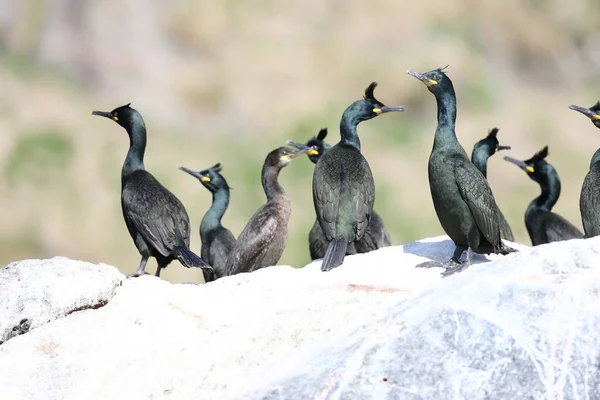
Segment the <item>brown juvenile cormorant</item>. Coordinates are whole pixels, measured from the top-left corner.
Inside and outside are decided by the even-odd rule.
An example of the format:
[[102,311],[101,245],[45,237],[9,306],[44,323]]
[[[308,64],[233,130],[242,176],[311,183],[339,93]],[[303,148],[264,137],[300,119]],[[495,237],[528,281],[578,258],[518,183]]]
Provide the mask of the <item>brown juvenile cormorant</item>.
[[[474,145],[471,157],[471,160],[487,180],[487,167],[488,159],[499,151],[504,150],[510,150],[511,146],[506,146],[500,145],[497,138],[498,128],[494,128],[488,133],[487,137],[479,141]],[[499,214],[501,234],[501,238],[507,240],[514,242],[514,236],[510,227],[506,219],[499,208]]]
[[290,200],[278,180],[279,173],[291,160],[303,154],[313,151],[313,149],[293,150],[286,147],[281,147],[269,153],[264,162],[261,175],[262,186],[268,201],[252,217],[239,236],[237,241],[227,260],[226,269],[226,275],[232,275],[244,272],[251,272],[261,268],[276,265],[284,251],[286,244],[288,223],[291,212]]
[[[580,198],[580,209],[585,236],[588,238],[600,235],[600,202],[600,148],[594,154],[591,160],[589,171],[584,180],[582,187]],[[572,105],[569,108],[580,112],[587,116],[597,128],[600,128],[600,102],[598,102],[588,109],[580,106]]]
[[146,127],[141,114],[128,104],[117,108],[110,112],[93,111],[92,115],[103,116],[116,122],[126,130],[130,139],[130,146],[122,168],[121,177],[122,188],[121,199],[123,215],[129,232],[142,257],[139,267],[132,277],[143,275],[148,258],[152,256],[156,258],[158,264],[156,276],[160,275],[161,269],[166,267],[172,260],[177,259],[186,267],[201,267],[206,282],[213,280],[213,270],[208,264],[189,249],[190,233],[189,217],[182,203],[150,174],[145,170],[143,162],[146,144]]
[[203,217],[200,226],[200,235],[202,244],[201,251],[201,257],[209,263],[214,269],[216,279],[225,276],[225,269],[227,258],[234,246],[236,241],[232,233],[222,225],[221,221],[224,214],[228,207],[230,195],[230,189],[225,179],[220,173],[222,166],[218,163],[212,167],[198,172],[190,170],[184,167],[180,167],[180,170],[186,172],[199,180],[202,185],[212,193],[212,203],[210,207]]
[[[363,238],[356,242],[350,243],[345,254],[350,255],[358,253],[366,253],[384,247],[391,246],[391,239],[380,216],[373,210],[371,216],[370,222]],[[317,219],[314,223],[309,233],[309,248],[312,260],[323,258],[330,242],[325,237],[325,236]],[[316,164],[322,155],[333,147],[324,141],[327,134],[327,128],[323,128],[317,135],[308,140],[305,145],[288,140],[287,144],[300,149],[306,146],[311,147],[316,147],[318,154],[308,156],[311,161]]]
[[518,166],[529,175],[529,177],[540,185],[541,191],[541,195],[531,201],[525,213],[525,224],[532,242],[533,246],[552,242],[580,238],[584,235],[573,225],[561,216],[551,211],[560,196],[561,189],[561,185],[559,177],[554,167],[544,160],[548,154],[548,148],[546,145],[542,150],[537,153],[530,159],[522,161],[506,156],[503,159]]
[[340,124],[341,141],[320,157],[315,167],[313,175],[313,199],[318,221],[329,244],[321,266],[322,271],[328,271],[342,264],[347,250],[348,244],[362,239],[370,222],[375,194],[374,180],[368,163],[362,154],[357,129],[359,123],[373,118],[386,112],[403,111],[404,107],[389,107],[378,101],[374,96],[374,90],[377,85],[374,81],[367,88],[363,99],[354,102],[343,113]]
[[[470,265],[473,252],[486,254],[493,253],[507,254],[516,251],[503,243],[501,239],[497,205],[486,179],[469,159],[464,149],[457,139],[455,132],[456,112],[456,97],[452,82],[441,68],[424,73],[408,70],[407,73],[423,82],[436,99],[438,125],[435,133],[433,146],[428,165],[429,184],[435,211],[446,234],[452,239],[456,246],[453,256],[448,262],[443,263],[432,261],[419,264],[418,267],[442,267],[447,269],[442,275],[447,276],[465,269]],[[461,264],[460,257],[467,250],[466,258]]]

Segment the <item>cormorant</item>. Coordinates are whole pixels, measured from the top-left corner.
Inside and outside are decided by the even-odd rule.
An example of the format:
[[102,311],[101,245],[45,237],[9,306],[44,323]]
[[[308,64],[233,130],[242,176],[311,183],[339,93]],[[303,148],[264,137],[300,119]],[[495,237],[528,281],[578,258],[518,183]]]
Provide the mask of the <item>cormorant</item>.
[[[465,269],[470,265],[472,253],[495,253],[506,254],[516,251],[504,244],[501,240],[497,206],[494,197],[486,179],[469,159],[464,149],[457,139],[455,132],[456,112],[456,97],[452,82],[440,68],[424,73],[408,70],[407,73],[423,82],[436,99],[438,125],[435,133],[434,142],[428,165],[429,184],[435,211],[446,234],[452,239],[456,246],[453,256],[448,262],[443,263],[432,261],[419,264],[418,267],[442,267],[447,269],[442,275],[447,276]],[[467,250],[466,258],[461,264],[460,257]]]
[[[487,137],[479,141],[474,145],[471,157],[472,162],[487,180],[487,167],[488,159],[499,151],[504,150],[510,150],[511,146],[506,146],[500,145],[497,138],[498,128],[494,128],[488,132]],[[514,236],[510,227],[506,219],[499,208],[499,215],[501,234],[501,238],[507,240],[514,242]]]
[[548,145],[529,159],[522,161],[506,156],[503,159],[516,165],[526,172],[529,177],[540,185],[541,191],[541,195],[531,201],[525,213],[525,224],[532,242],[533,246],[551,242],[571,239],[582,238],[583,234],[574,226],[561,216],[551,211],[560,196],[561,186],[559,177],[554,167],[544,160],[548,154]]
[[[356,242],[350,243],[345,254],[350,255],[358,253],[366,253],[382,247],[391,246],[391,239],[380,216],[373,210],[371,216],[370,222],[363,238]],[[309,248],[312,260],[323,258],[329,244],[318,221],[316,219],[309,233]],[[287,144],[299,149],[306,146],[311,147],[316,147],[318,154],[308,156],[311,161],[316,164],[322,155],[333,147],[324,141],[327,134],[327,128],[322,128],[317,135],[308,140],[305,145],[288,140]]]
[[348,243],[359,241],[364,236],[370,221],[375,195],[374,180],[368,163],[362,154],[357,129],[359,123],[373,118],[386,112],[403,111],[404,107],[389,107],[378,101],[374,96],[374,90],[377,85],[374,81],[365,90],[364,98],[353,103],[344,111],[340,124],[341,141],[320,157],[315,167],[313,175],[313,199],[318,221],[329,244],[321,266],[322,271],[328,271],[342,264],[348,247]]
[[202,244],[201,251],[201,258],[207,261],[214,268],[216,279],[225,276],[225,269],[227,258],[234,246],[236,241],[231,231],[222,226],[221,220],[228,207],[230,195],[230,189],[225,179],[220,173],[222,166],[218,163],[212,167],[198,172],[190,170],[184,167],[180,167],[179,169],[191,175],[199,180],[202,185],[212,193],[212,203],[210,207],[203,217],[200,226],[200,235]]
[[261,175],[262,186],[267,198],[267,203],[260,207],[250,220],[239,236],[236,243],[227,260],[226,269],[226,275],[232,275],[244,272],[251,272],[261,268],[276,265],[284,251],[286,244],[288,223],[291,212],[290,200],[278,180],[279,172],[293,159],[303,154],[313,152],[312,148],[295,151],[286,147],[281,147],[270,152],[265,159]]
[[[580,198],[580,209],[585,236],[588,238],[600,235],[600,209],[597,204],[600,204],[600,148],[594,154],[590,163],[590,169],[583,182]],[[572,105],[568,108],[582,113],[589,118],[596,127],[600,129],[600,101],[588,109],[580,106]]]
[[142,115],[128,104],[117,108],[110,112],[95,111],[91,114],[108,118],[116,122],[127,131],[130,141],[130,146],[122,168],[121,177],[121,201],[123,214],[127,228],[142,258],[138,270],[129,276],[135,277],[145,274],[145,268],[148,258],[152,256],[156,258],[158,265],[155,276],[160,276],[161,269],[166,267],[172,260],[177,259],[186,267],[198,267],[202,268],[206,283],[214,279],[213,270],[208,264],[189,249],[190,233],[189,217],[182,203],[168,190],[157,181],[144,167],[143,161],[146,144],[146,128]]

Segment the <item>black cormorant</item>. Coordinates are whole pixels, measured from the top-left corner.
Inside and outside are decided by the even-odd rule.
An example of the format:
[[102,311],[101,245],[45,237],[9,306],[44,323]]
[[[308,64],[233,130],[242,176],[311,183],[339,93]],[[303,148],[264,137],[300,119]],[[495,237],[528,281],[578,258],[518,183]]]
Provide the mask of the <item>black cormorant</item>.
[[206,282],[214,279],[213,270],[208,264],[189,249],[190,233],[189,217],[182,203],[150,174],[145,170],[143,162],[146,144],[146,127],[141,114],[128,104],[117,108],[110,112],[93,111],[92,115],[103,116],[116,122],[126,130],[130,139],[130,146],[122,168],[121,177],[122,188],[121,199],[123,215],[129,232],[142,257],[138,270],[129,276],[137,277],[144,274],[148,258],[152,256],[156,258],[158,264],[156,276],[160,275],[161,269],[166,267],[172,260],[177,259],[186,267],[201,267]]
[[[363,238],[356,242],[350,243],[345,254],[350,255],[358,253],[366,253],[382,247],[392,246],[390,236],[384,225],[382,218],[373,210],[371,216],[370,222]],[[318,221],[316,219],[309,233],[309,248],[312,260],[323,258],[329,244]],[[304,146],[315,147],[318,154],[308,156],[312,162],[316,164],[322,155],[333,147],[324,141],[327,134],[327,128],[322,128],[317,135],[308,140],[305,145],[290,141],[286,142],[290,145],[299,149],[303,148]]]
[[236,241],[231,231],[224,227],[221,222],[222,218],[228,207],[230,195],[230,189],[226,180],[221,174],[222,166],[218,163],[212,167],[198,172],[190,170],[184,167],[180,167],[180,169],[198,179],[202,185],[212,193],[212,203],[210,207],[203,217],[200,226],[200,235],[202,244],[201,251],[201,257],[209,263],[214,269],[216,279],[225,276],[225,269],[227,258],[234,246]]
[[[471,161],[484,176],[487,180],[487,167],[488,159],[499,151],[504,150],[510,150],[511,146],[506,146],[500,145],[497,138],[498,128],[493,128],[484,139],[480,140],[474,145],[471,157]],[[507,240],[514,242],[514,236],[510,227],[506,219],[499,208],[499,214],[501,234],[501,238]]]
[[560,196],[561,186],[559,177],[554,167],[544,160],[548,154],[548,147],[546,146],[531,158],[524,161],[517,160],[505,155],[504,160],[508,161],[520,167],[529,177],[540,185],[541,191],[541,195],[531,201],[525,213],[525,224],[532,242],[533,246],[551,242],[571,239],[582,238],[583,234],[574,226],[561,216],[551,211]]
[[387,107],[374,97],[374,90],[377,84],[373,82],[367,88],[363,99],[354,102],[343,113],[340,124],[341,141],[320,157],[315,167],[313,175],[313,199],[318,221],[329,244],[321,266],[322,271],[327,271],[342,264],[348,247],[348,243],[355,242],[363,238],[369,224],[375,197],[374,180],[368,163],[362,154],[357,129],[359,123],[373,118],[383,113],[394,111],[403,111],[404,107]]
[[236,243],[227,260],[226,269],[226,275],[232,275],[244,272],[251,272],[261,268],[276,265],[284,251],[286,244],[288,223],[291,212],[290,200],[278,180],[279,173],[291,160],[303,154],[313,151],[313,149],[293,150],[286,147],[281,147],[269,153],[264,162],[261,175],[262,186],[267,198],[267,203],[260,207],[250,220],[239,236]]
[[[580,198],[580,209],[585,236],[588,238],[600,235],[600,202],[600,148],[594,154],[591,160],[589,171],[584,180],[582,187]],[[588,109],[580,106],[572,105],[569,108],[580,112],[587,116],[597,128],[600,128],[600,102],[598,102]]]
[[[452,239],[456,246],[453,256],[448,262],[442,263],[432,261],[419,264],[418,267],[442,267],[447,269],[442,275],[447,276],[465,269],[471,264],[472,252],[506,254],[516,251],[503,243],[501,239],[497,205],[486,179],[469,159],[464,149],[457,139],[455,132],[456,112],[456,97],[452,82],[441,68],[422,74],[409,69],[407,73],[423,82],[436,99],[438,125],[435,133],[434,142],[428,165],[428,173],[431,194],[437,216],[446,234]],[[460,257],[467,250],[466,258],[461,264]]]

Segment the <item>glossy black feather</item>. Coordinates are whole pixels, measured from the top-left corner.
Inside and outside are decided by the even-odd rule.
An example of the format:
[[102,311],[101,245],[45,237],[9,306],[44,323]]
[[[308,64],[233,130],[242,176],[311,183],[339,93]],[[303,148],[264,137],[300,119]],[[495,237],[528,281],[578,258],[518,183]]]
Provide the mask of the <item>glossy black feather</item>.
[[600,163],[597,162],[592,164],[589,171],[584,180],[582,187],[580,199],[580,209],[585,235],[588,238],[600,235]]
[[534,246],[551,242],[571,239],[582,238],[583,234],[573,225],[560,215],[552,212],[554,206],[560,197],[561,189],[561,183],[556,169],[549,163],[545,160],[549,153],[548,148],[546,145],[541,151],[537,152],[534,156],[527,160],[522,161],[516,160],[510,157],[505,157],[506,160],[518,166],[533,180],[538,183],[541,190],[541,194],[530,202],[525,213],[525,224],[532,242]]
[[[499,211],[491,190],[486,179],[470,160],[455,135],[456,111],[456,98],[452,82],[439,68],[423,74],[408,70],[408,73],[423,82],[436,99],[437,105],[438,125],[435,133],[433,146],[428,165],[429,184],[435,210],[443,229],[456,245],[457,249],[451,261],[443,264],[432,263],[436,266],[443,266],[447,268],[446,275],[464,270],[470,263],[469,252],[466,260],[460,263],[458,259],[463,250],[470,249],[478,253],[496,253],[505,254],[515,251],[502,243],[500,234]],[[429,267],[430,262],[422,264]]]
[[218,163],[212,167],[198,172],[190,170],[184,167],[180,167],[181,170],[196,178],[212,195],[212,202],[210,207],[204,215],[200,224],[201,252],[201,257],[207,261],[214,269],[217,278],[227,275],[225,269],[228,256],[235,244],[236,240],[231,231],[222,225],[222,219],[229,205],[230,189],[226,180],[220,173],[222,170],[222,165]]
[[534,246],[557,241],[583,238],[583,234],[573,225],[563,217],[555,213],[537,208],[531,210],[526,214],[525,221],[526,227],[533,245]]
[[169,257],[177,246],[189,246],[190,236],[189,218],[181,202],[168,190],[157,181],[151,174],[144,170],[139,170],[123,178],[122,185],[122,205],[123,215],[130,233],[135,232],[140,234],[148,246],[152,248],[164,257]]
[[[510,149],[510,147],[504,146],[500,146],[497,136],[498,132],[498,128],[493,128],[484,139],[480,140],[474,145],[471,156],[471,161],[483,175],[487,180],[487,167],[489,158],[495,154],[500,150],[505,149]],[[498,208],[498,215],[500,227],[501,238],[507,240],[514,242],[514,236],[511,228],[501,210]]]
[[129,232],[142,258],[137,271],[132,276],[144,275],[147,259],[152,256],[156,258],[158,263],[156,275],[159,276],[161,269],[166,267],[172,260],[177,259],[186,267],[202,267],[206,282],[214,278],[214,272],[207,263],[189,249],[190,235],[189,217],[183,205],[176,196],[163,186],[144,168],[143,161],[146,143],[146,128],[141,114],[127,104],[110,112],[95,111],[91,114],[108,118],[116,122],[126,130],[130,139],[130,147],[124,162],[121,175],[122,191],[121,196],[122,212]]
[[354,148],[342,144],[338,144],[322,156],[315,169],[313,177],[313,197],[318,220],[323,230],[325,237],[330,241],[337,237],[343,237],[349,242],[361,239],[365,232],[369,222],[371,212],[374,202],[374,181],[369,165],[361,153]]

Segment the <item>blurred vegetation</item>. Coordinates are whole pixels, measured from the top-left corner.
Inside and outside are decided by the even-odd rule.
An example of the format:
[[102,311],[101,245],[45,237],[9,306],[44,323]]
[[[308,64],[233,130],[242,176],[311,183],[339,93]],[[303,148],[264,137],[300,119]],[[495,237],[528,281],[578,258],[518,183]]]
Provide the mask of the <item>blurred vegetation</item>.
[[[600,78],[600,5],[594,0],[552,0],[491,2],[422,0],[417,8],[390,0],[370,2],[306,2],[180,0],[175,2],[50,0],[0,1],[0,80],[3,84],[0,100],[0,265],[19,259],[60,255],[115,265],[125,272],[135,271],[140,258],[125,228],[120,209],[120,169],[129,144],[125,132],[116,124],[89,115],[93,109],[109,110],[130,101],[144,116],[149,131],[145,167],[184,202],[193,224],[192,249],[199,251],[198,225],[211,200],[210,193],[176,167],[203,169],[220,161],[233,191],[224,223],[237,235],[265,198],[260,185],[261,165],[267,153],[288,139],[303,141],[328,126],[330,143],[337,142],[340,113],[374,80],[381,83],[375,93],[385,104],[406,106],[404,114],[386,115],[360,125],[361,142],[376,179],[376,208],[390,229],[394,245],[442,233],[430,199],[426,167],[436,123],[434,99],[422,85],[404,73],[407,68],[425,71],[448,64],[458,97],[457,135],[467,151],[494,126],[500,127],[500,142],[512,145],[512,156],[525,159],[548,143],[550,158],[562,178],[563,192],[554,210],[581,227],[578,205],[579,192],[593,152],[600,144],[599,133],[584,117],[566,109],[570,103],[591,106],[600,96],[596,83]],[[307,234],[314,221],[311,190],[313,164],[301,158],[282,170],[281,182],[293,200],[288,246],[280,263],[301,267],[308,262]],[[490,160],[489,179],[497,200],[520,242],[530,243],[523,222],[524,209],[540,189],[520,171],[496,156]],[[163,274],[169,281],[199,280],[199,274],[174,263]]]

